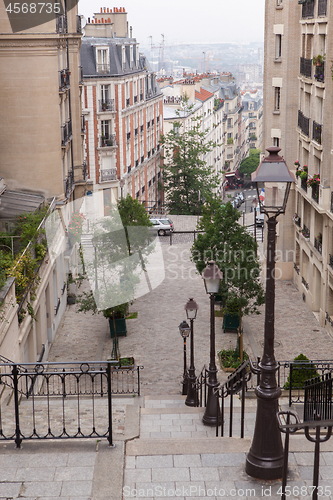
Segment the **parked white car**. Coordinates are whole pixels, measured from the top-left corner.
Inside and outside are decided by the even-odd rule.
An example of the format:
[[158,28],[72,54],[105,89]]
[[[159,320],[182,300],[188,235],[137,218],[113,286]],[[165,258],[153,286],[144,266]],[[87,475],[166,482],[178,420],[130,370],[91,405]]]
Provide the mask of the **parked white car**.
[[171,232],[169,231],[173,231],[173,223],[170,219],[166,218],[157,218],[153,217],[155,218],[150,218],[150,222],[153,224],[153,228],[151,228],[156,230],[159,236],[163,236]]

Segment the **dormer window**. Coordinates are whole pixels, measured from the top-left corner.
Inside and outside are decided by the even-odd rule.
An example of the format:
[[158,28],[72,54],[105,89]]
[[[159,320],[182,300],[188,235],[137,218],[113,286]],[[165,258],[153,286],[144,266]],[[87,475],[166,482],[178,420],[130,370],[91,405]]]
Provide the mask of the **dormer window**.
[[133,46],[131,43],[130,48],[130,67],[132,70],[134,66],[133,53]]
[[100,48],[97,48],[97,59],[96,57],[97,63],[97,67],[96,69],[98,73],[108,73],[110,72],[109,53],[109,47],[104,47]]
[[122,69],[125,70],[126,68],[126,50],[125,46],[122,46]]

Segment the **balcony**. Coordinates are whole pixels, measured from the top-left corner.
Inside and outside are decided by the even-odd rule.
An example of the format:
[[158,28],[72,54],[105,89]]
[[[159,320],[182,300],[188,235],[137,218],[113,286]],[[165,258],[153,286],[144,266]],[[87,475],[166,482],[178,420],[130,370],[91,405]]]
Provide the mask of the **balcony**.
[[135,105],[138,101],[138,97],[136,94],[134,97],[134,103]]
[[83,115],[81,115],[81,133],[84,134],[85,132],[85,116]]
[[302,4],[302,18],[313,18],[314,16],[314,0],[309,0]]
[[88,176],[88,170],[87,163],[84,161],[82,165],[82,174],[83,180],[87,180]]
[[312,60],[301,57],[300,60],[300,74],[301,74],[309,78],[311,78],[312,74]]
[[98,101],[99,103],[99,112],[104,112],[109,111],[114,112],[115,110],[115,103],[114,99],[102,99]]
[[301,217],[296,214],[293,217],[294,223],[297,225],[295,226],[301,227]]
[[302,234],[304,237],[304,238],[309,240],[310,238],[310,231],[308,227],[304,225],[303,224]]
[[150,158],[151,154],[151,153],[149,150],[147,154],[148,158]]
[[97,73],[102,74],[106,74],[110,73],[110,67],[109,63],[97,63],[96,65],[96,69]]
[[303,114],[299,109],[298,111],[298,127],[301,129],[302,133],[308,137],[309,137],[309,125],[310,119]]
[[129,141],[131,137],[131,132],[127,132],[126,135],[126,140]]
[[149,129],[151,124],[151,123],[149,120],[147,123],[147,129]]
[[300,270],[297,264],[295,262],[294,264],[294,268],[297,274],[299,275],[300,271]]
[[330,253],[329,256],[329,265],[333,270],[333,257]]
[[323,60],[322,63],[315,66],[315,72],[314,76],[315,80],[321,83],[324,83],[325,73],[325,63]]
[[135,159],[135,167],[138,167],[139,163],[139,162],[138,158],[136,161]]
[[131,169],[131,167],[130,165],[127,169],[127,173],[130,173]]
[[117,169],[115,168],[110,169],[100,170],[100,181],[103,182],[112,181],[117,180]]
[[301,179],[301,187],[306,193],[307,191],[307,178],[305,179]]
[[319,185],[317,184],[312,186],[312,199],[318,203],[319,199]]
[[129,107],[130,105],[130,98],[127,98],[126,101],[126,107]]
[[70,86],[70,72],[68,69],[64,69],[60,71],[59,72],[60,81],[59,84],[59,90],[63,90]]
[[321,145],[322,143],[322,125],[318,124],[317,122],[313,121],[313,132],[312,137],[314,141]]
[[135,133],[135,136],[138,136],[138,128],[135,128],[135,132],[134,130]]
[[76,15],[76,32],[80,34],[82,34],[82,26],[81,17],[80,15]]
[[140,133],[143,133],[144,129],[144,126],[142,125],[140,125]]
[[115,147],[116,145],[116,143],[115,134],[106,134],[104,137],[103,134],[101,138],[100,139],[100,147]]
[[65,190],[65,194],[67,198],[69,198],[73,190],[74,186],[74,172],[72,171],[71,170],[65,180],[65,187],[64,185]]
[[141,102],[144,98],[144,97],[143,93],[140,93],[140,100]]
[[65,125],[64,124],[61,128],[61,132],[62,146],[66,146],[66,145],[72,137],[72,124],[71,120],[68,120]]
[[315,238],[314,241],[314,246],[317,251],[321,254],[322,254],[322,243],[320,238]]
[[327,15],[327,0],[318,0],[318,17],[325,16]]
[[63,34],[68,32],[67,21],[67,16],[64,14],[59,16],[56,19],[56,33]]
[[141,163],[145,162],[144,161],[144,156],[141,156]]

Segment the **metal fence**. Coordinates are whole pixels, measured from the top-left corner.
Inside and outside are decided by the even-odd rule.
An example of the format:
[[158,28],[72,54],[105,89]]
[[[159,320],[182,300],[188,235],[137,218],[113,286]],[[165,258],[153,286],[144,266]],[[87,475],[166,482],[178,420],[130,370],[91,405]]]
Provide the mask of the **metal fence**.
[[321,377],[317,377],[311,380],[305,381],[304,392],[304,414],[303,421],[324,420],[332,419],[332,383],[333,381],[331,373],[326,373]]
[[0,386],[1,390],[0,407],[0,440],[14,440],[18,448],[23,440],[32,439],[106,438],[112,446],[112,396],[116,394],[129,395],[140,395],[140,366],[128,367],[114,366],[113,361],[103,362],[88,362],[76,363],[46,363],[26,364],[0,363]]

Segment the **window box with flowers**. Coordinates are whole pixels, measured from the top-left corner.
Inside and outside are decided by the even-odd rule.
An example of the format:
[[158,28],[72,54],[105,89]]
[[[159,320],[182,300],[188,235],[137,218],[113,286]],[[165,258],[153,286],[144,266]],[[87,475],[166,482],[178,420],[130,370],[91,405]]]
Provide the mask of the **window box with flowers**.
[[309,177],[307,181],[307,185],[311,187],[318,186],[320,183],[320,175],[315,173],[313,177]]
[[310,232],[308,228],[304,226],[302,230],[301,229],[301,233],[306,240],[309,241],[310,239]]

